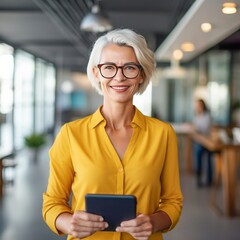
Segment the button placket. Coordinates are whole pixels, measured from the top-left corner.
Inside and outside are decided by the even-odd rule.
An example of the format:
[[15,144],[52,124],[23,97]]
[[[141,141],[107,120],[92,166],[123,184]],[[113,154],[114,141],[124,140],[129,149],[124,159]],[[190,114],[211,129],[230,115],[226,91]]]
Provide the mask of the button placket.
[[117,175],[117,194],[124,194],[124,170],[123,166],[119,166],[118,168]]

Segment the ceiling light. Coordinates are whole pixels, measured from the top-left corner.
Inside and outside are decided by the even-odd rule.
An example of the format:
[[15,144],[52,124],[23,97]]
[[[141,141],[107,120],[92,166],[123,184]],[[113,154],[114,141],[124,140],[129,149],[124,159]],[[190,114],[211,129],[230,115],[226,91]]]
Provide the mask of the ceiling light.
[[113,28],[111,23],[107,16],[100,12],[100,9],[98,5],[93,5],[91,13],[87,14],[83,19],[80,25],[80,29],[84,31],[93,32],[103,32],[111,30]]
[[195,50],[195,47],[193,43],[189,42],[186,42],[181,45],[181,49],[186,52],[191,52]]
[[201,25],[201,29],[203,32],[207,32],[206,33],[211,31],[212,27],[213,26],[209,23],[202,23]]
[[173,58],[176,60],[181,60],[183,57],[183,52],[181,50],[177,49],[175,50],[174,50],[173,54]]
[[233,2],[225,2],[227,3],[223,3],[222,12],[225,14],[233,14],[237,12],[237,4]]

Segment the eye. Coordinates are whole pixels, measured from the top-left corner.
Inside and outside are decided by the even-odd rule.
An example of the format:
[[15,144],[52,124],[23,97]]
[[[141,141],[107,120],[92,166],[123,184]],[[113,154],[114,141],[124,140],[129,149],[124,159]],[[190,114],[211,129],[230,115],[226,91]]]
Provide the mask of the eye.
[[116,67],[113,65],[103,65],[103,69],[106,70],[110,70],[108,71],[115,70]]
[[126,65],[124,68],[125,70],[130,71],[134,71],[138,69],[137,66],[133,65]]

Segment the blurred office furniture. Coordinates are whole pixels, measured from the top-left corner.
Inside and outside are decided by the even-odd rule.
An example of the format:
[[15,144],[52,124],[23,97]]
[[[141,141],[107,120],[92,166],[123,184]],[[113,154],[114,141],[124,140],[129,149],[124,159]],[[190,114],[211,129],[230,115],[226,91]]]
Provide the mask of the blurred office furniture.
[[11,157],[4,158],[2,161],[2,169],[3,173],[2,174],[3,184],[7,185],[8,184],[14,184],[15,174],[15,169],[17,166],[17,160],[13,157],[15,156],[9,156]]
[[[11,159],[14,155],[14,153],[10,148],[9,150],[5,149],[0,149],[0,199],[3,195],[4,181],[4,173],[5,169],[4,169],[7,163],[8,163],[9,167],[10,166],[10,162],[8,161],[9,162],[4,161],[7,159]],[[11,165],[13,165],[13,162],[11,162]]]
[[[192,146],[193,141],[200,143],[210,151],[214,153],[215,158],[216,180],[219,181],[221,177],[223,196],[223,206],[218,206],[216,197],[213,197],[212,200],[213,205],[219,209],[226,216],[233,216],[237,215],[237,211],[236,207],[237,203],[237,171],[240,149],[240,143],[233,141],[233,139],[226,134],[226,130],[220,129],[215,129],[212,134],[211,138],[208,138],[198,133],[194,132],[190,133],[187,137],[188,141],[188,146],[187,150],[189,159],[187,161],[192,162],[191,156]],[[215,190],[213,186],[213,191]]]
[[[224,215],[229,217],[237,215],[237,203],[239,200],[237,194],[237,178],[238,162],[240,159],[240,141],[238,141],[239,135],[235,136],[240,132],[239,128],[232,128],[214,127],[211,133],[211,137],[210,138],[198,133],[193,131],[190,125],[185,123],[183,124],[172,124],[178,137],[179,143],[180,145],[179,150],[180,156],[180,160],[183,160],[184,170],[189,174],[193,174],[193,142],[197,142],[201,144],[210,151],[213,152],[215,166],[214,179],[214,184],[212,188],[212,194],[211,203],[216,209]],[[223,205],[222,207],[217,198],[216,193],[221,182],[222,186]]]

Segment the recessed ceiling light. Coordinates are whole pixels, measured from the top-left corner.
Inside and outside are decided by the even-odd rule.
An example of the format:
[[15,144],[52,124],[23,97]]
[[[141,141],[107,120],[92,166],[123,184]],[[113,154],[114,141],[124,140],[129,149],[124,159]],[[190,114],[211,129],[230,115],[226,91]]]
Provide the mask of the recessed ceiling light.
[[201,29],[203,32],[207,32],[206,33],[211,31],[212,27],[213,26],[209,23],[202,23],[201,25]]
[[189,42],[186,42],[181,45],[181,49],[186,52],[191,52],[195,50],[195,45],[193,43]]
[[225,2],[227,3],[223,3],[222,12],[225,14],[233,14],[237,12],[237,4],[233,2]]
[[174,50],[173,54],[173,58],[176,60],[181,60],[183,57],[183,52],[181,50],[177,49],[175,50]]

